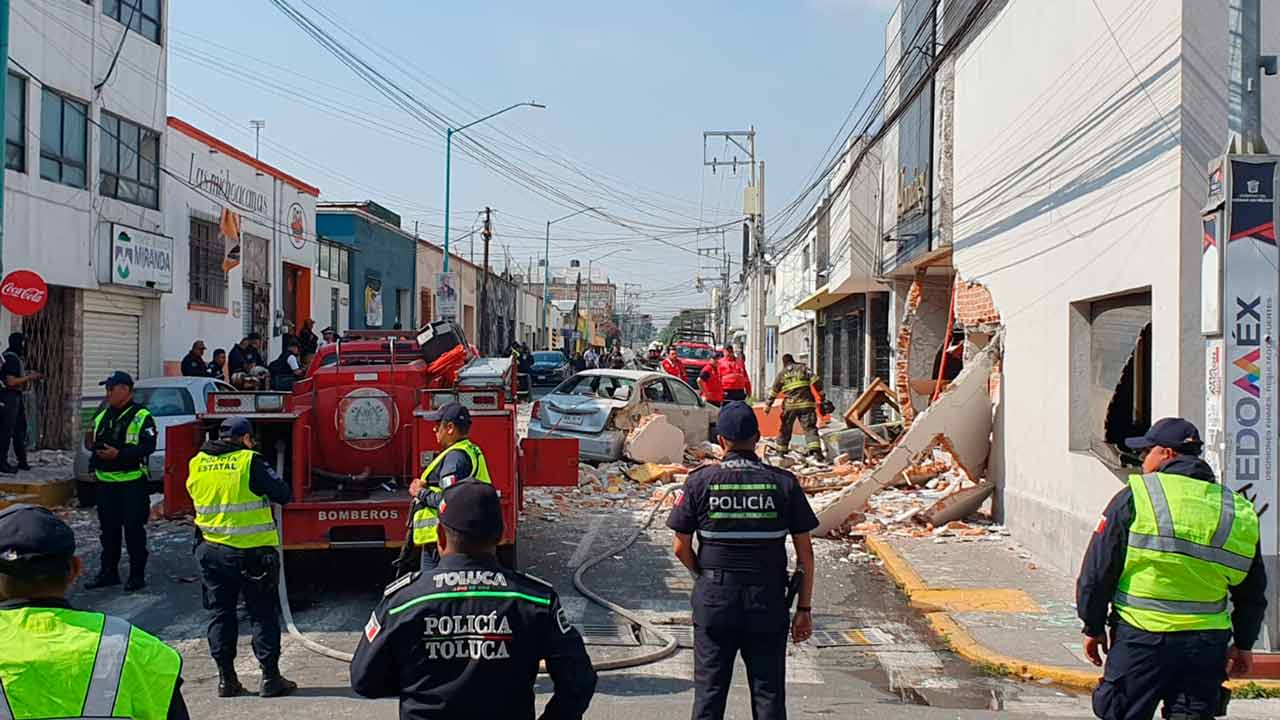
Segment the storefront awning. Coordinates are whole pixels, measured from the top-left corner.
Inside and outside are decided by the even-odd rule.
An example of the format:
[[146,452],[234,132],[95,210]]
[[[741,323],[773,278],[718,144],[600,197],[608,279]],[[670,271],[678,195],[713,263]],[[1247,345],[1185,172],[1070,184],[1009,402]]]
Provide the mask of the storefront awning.
[[833,304],[849,296],[851,293],[830,292],[828,284],[824,286],[805,298],[795,306],[798,310],[817,311]]

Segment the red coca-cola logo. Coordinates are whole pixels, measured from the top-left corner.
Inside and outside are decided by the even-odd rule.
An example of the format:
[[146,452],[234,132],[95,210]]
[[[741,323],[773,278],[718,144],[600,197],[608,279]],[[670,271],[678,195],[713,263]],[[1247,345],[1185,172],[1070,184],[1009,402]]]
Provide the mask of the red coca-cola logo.
[[29,316],[41,310],[48,301],[48,289],[46,283],[37,273],[27,270],[17,270],[6,275],[0,285],[0,303],[11,312],[20,316]]

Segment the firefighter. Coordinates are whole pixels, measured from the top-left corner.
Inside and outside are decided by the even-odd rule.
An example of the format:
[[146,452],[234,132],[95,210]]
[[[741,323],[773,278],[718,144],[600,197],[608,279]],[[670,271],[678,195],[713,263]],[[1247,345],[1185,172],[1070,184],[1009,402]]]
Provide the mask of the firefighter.
[[201,572],[204,606],[212,612],[207,635],[210,651],[218,669],[218,697],[233,697],[245,693],[234,668],[238,635],[237,605],[241,595],[252,626],[252,647],[262,670],[260,697],[282,696],[297,690],[297,684],[283,677],[278,667],[281,653],[278,588],[279,558],[277,551],[279,540],[269,501],[284,505],[291,501],[291,489],[255,450],[251,423],[243,417],[230,417],[221,422],[218,440],[207,442],[189,464],[187,488],[195,507],[196,541],[195,555]]
[[429,570],[404,576],[388,586],[365,627],[350,666],[351,688],[368,698],[399,697],[401,718],[535,718],[534,683],[542,660],[555,689],[540,717],[549,720],[581,719],[595,690],[596,676],[578,631],[571,625],[552,586],[536,578],[502,568],[494,554],[504,526],[498,493],[488,484],[469,479],[444,490],[440,512],[439,565]]
[[150,512],[148,458],[156,449],[158,433],[154,419],[148,409],[132,401],[134,382],[129,374],[117,370],[98,385],[106,387],[107,405],[94,418],[90,448],[92,452],[90,463],[96,479],[95,498],[100,527],[101,565],[97,576],[85,586],[94,589],[117,585],[120,581],[118,567],[121,556],[122,536],[128,551],[130,572],[124,589],[131,592],[146,587],[145,570],[148,557],[146,527]]
[[825,457],[818,433],[815,394],[821,392],[822,386],[821,379],[810,372],[806,365],[797,362],[789,352],[782,357],[783,366],[773,384],[765,406],[765,413],[769,414],[778,395],[783,395],[783,407],[777,447],[780,453],[786,453],[790,445],[794,422],[799,421],[805,433],[807,454],[821,460]]
[[409,493],[414,500],[414,510],[412,522],[414,545],[421,548],[421,566],[424,571],[433,566],[437,558],[436,553],[438,513],[443,491],[456,482],[471,478],[487,483],[491,482],[483,451],[468,438],[472,422],[469,410],[458,402],[451,402],[427,417],[437,422],[435,432],[438,443],[443,449],[425,469],[421,477],[411,484]]
[[723,355],[715,361],[721,385],[723,389],[725,401],[745,401],[752,393],[751,381],[743,360],[735,354],[734,345],[726,343],[723,348]]
[[719,408],[723,403],[725,397],[718,370],[717,362],[719,358],[719,352],[703,367],[698,376],[698,384],[702,398],[708,403]]
[[661,369],[666,373],[682,380],[686,380],[685,369],[684,365],[678,354],[677,349],[673,347],[668,350],[667,356],[661,362]]
[[10,718],[97,717],[127,717],[145,720],[186,720],[189,715],[180,691],[182,659],[176,651],[141,629],[120,618],[74,609],[64,598],[83,568],[75,553],[75,535],[69,526],[46,508],[18,504],[0,511],[0,637],[4,640],[0,656],[0,716]]
[[1113,497],[1094,531],[1077,583],[1077,609],[1084,626],[1084,652],[1095,665],[1103,665],[1101,653],[1107,654],[1104,677],[1093,693],[1093,712],[1104,720],[1149,720],[1162,700],[1166,718],[1196,720],[1225,715],[1229,691],[1221,686],[1229,675],[1244,675],[1252,667],[1252,647],[1258,637],[1266,608],[1266,576],[1259,545],[1259,521],[1250,500],[1216,483],[1212,468],[1198,456],[1203,446],[1196,426],[1181,418],[1164,418],[1153,425],[1144,436],[1126,440],[1127,447],[1144,452],[1142,474],[1129,475],[1128,486]]
[[[729,402],[720,411],[716,425],[720,444],[726,452],[723,463],[696,468],[687,478],[683,494],[666,521],[675,534],[674,555],[696,576],[692,599],[694,632],[694,719],[723,718],[737,653],[741,653],[747,670],[754,718],[768,720],[785,718],[785,666],[788,629],[786,536],[791,535],[802,577],[798,590],[799,603],[790,626],[790,636],[797,644],[812,636],[811,603],[814,573],[814,559],[810,533],[819,523],[793,474],[764,464],[754,453],[760,430],[753,409],[743,402]],[[696,552],[693,543],[693,534],[700,536]]]

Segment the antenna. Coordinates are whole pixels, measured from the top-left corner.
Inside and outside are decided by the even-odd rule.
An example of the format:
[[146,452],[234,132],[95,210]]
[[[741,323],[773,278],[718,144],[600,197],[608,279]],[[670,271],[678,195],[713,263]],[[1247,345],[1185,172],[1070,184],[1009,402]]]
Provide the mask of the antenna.
[[254,129],[255,135],[255,159],[259,159],[260,143],[260,136],[261,130],[265,128],[266,124],[266,120],[251,120],[249,124]]

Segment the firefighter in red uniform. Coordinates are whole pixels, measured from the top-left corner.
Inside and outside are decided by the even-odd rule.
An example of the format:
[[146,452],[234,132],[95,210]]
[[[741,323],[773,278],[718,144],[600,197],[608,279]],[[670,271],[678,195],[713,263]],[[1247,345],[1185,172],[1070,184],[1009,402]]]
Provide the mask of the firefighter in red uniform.
[[716,357],[706,364],[701,371],[698,378],[698,385],[703,399],[710,404],[719,407],[724,403],[724,393],[716,363],[719,356],[718,352]]
[[661,362],[661,369],[668,374],[681,379],[686,380],[684,363],[679,357],[676,349],[673,347],[668,350],[668,354]]
[[744,363],[741,358],[736,355],[732,344],[726,344],[723,349],[724,354],[716,363],[720,381],[726,401],[746,401],[752,390],[750,379]]

